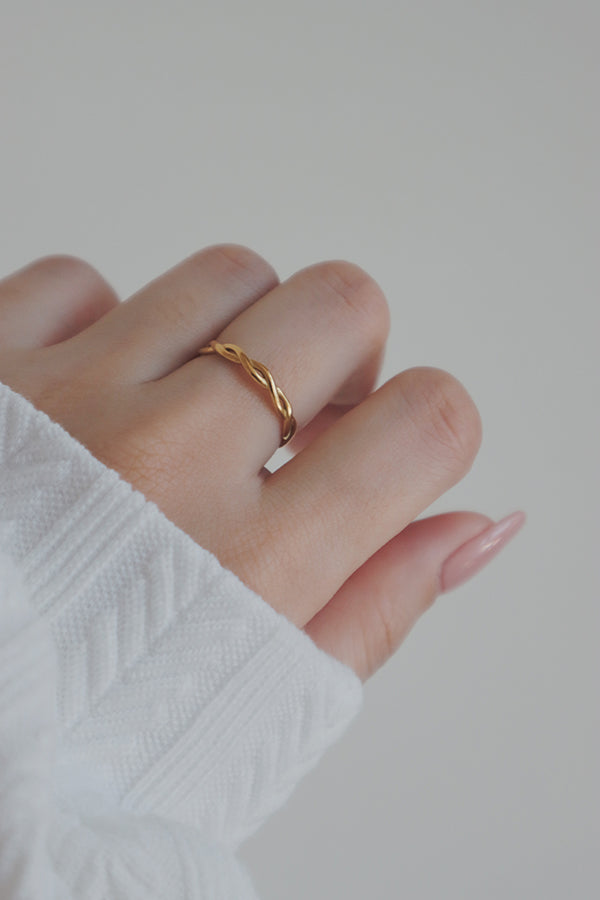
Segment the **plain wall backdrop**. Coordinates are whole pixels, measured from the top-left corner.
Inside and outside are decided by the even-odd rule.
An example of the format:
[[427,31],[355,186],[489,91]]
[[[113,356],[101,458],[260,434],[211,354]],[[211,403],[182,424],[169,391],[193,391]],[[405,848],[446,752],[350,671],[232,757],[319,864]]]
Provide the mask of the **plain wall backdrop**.
[[38,256],[59,251],[79,255],[95,265],[124,297],[201,246],[222,241],[245,243],[270,260],[282,278],[322,258],[348,258],[369,271],[387,293],[394,322],[382,380],[413,364],[443,367],[460,379],[479,407],[485,436],[469,476],[425,512],[477,509],[496,518],[523,507],[529,522],[511,545],[470,583],[439,599],[388,664],[366,685],[364,711],[288,802],[241,850],[263,900],[322,898],[440,900],[592,898],[599,892],[599,518],[599,389],[600,7],[597,2],[339,0],[196,2],[139,0],[55,1],[0,0],[0,270],[4,275]]

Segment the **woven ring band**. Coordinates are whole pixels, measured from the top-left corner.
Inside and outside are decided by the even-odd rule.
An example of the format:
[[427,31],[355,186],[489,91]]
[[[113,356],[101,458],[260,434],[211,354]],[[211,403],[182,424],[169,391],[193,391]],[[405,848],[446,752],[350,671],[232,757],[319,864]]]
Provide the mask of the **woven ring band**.
[[198,355],[207,355],[215,353],[230,361],[241,364],[244,369],[254,380],[268,391],[275,408],[282,418],[282,433],[280,446],[284,445],[295,435],[297,424],[292,412],[291,404],[281,389],[277,386],[271,373],[267,367],[261,363],[248,357],[246,353],[237,345],[232,343],[220,343],[213,339],[208,346],[203,347],[198,351]]

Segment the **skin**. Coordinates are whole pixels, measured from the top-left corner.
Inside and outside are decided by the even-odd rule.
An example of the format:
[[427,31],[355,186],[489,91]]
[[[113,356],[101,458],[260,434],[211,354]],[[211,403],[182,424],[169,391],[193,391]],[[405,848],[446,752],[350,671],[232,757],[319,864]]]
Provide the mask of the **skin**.
[[[271,266],[251,250],[235,245],[215,245],[191,256],[122,303],[100,274],[80,259],[58,256],[39,259],[0,282],[0,380],[29,399],[163,510],[164,514],[327,651],[367,679],[394,653],[419,618],[439,596],[441,564],[454,550],[491,524],[491,518],[475,512],[453,512],[414,521],[417,516],[468,472],[481,444],[481,421],[476,406],[460,382],[444,370],[425,366],[404,370],[374,390],[389,330],[389,309],[381,290],[368,274],[349,262],[333,261],[310,266],[281,284]],[[196,357],[196,351],[212,339],[239,344],[251,356],[267,365],[293,405],[299,432],[288,446],[294,456],[272,475],[265,467],[280,441],[280,421],[266,393],[240,367],[217,356]]]

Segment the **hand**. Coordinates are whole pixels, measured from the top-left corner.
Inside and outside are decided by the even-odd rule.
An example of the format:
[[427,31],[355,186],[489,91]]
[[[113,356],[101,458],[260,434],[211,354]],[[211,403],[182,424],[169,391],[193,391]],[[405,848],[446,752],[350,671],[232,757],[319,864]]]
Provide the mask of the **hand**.
[[[373,392],[389,328],[388,307],[380,289],[364,271],[346,262],[321,263],[300,271],[281,285],[267,262],[245,248],[226,244],[198,252],[122,303],[93,268],[71,257],[42,258],[0,282],[0,380],[25,396],[161,508],[168,517],[321,646],[367,679],[393,652],[439,593],[456,585],[490,558],[522,524],[523,513],[515,513],[500,528],[501,537],[476,537],[494,524],[487,516],[459,511],[413,522],[420,513],[467,473],[481,444],[481,424],[477,409],[463,386],[451,374],[428,366],[404,370]],[[216,355],[197,357],[197,350],[212,339],[239,344],[250,357],[266,364],[292,404],[299,431],[288,447],[296,455],[273,474],[264,467],[280,441],[281,422],[267,394],[239,366]],[[483,554],[471,558],[478,543]]]

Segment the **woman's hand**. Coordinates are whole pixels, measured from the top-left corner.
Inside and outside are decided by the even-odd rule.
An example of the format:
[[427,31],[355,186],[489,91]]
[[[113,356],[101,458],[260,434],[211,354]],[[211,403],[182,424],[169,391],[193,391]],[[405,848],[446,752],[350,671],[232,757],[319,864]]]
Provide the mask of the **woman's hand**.
[[[459,512],[412,520],[467,473],[481,444],[481,424],[477,409],[463,386],[450,373],[421,366],[400,373],[373,392],[389,328],[388,306],[380,289],[364,271],[346,262],[321,263],[302,270],[281,285],[271,267],[251,250],[225,244],[198,252],[122,303],[93,268],[71,257],[42,258],[0,282],[0,380],[25,396],[159,506],[167,516],[324,649],[352,667],[364,680],[386,661],[438,594],[455,586],[483,565],[519,528],[525,516],[517,512],[489,534],[490,519],[478,513]],[[281,422],[267,395],[240,367],[216,355],[197,357],[198,349],[214,339],[238,344],[252,358],[265,364],[292,404],[299,431],[288,446],[295,456],[272,475],[264,467],[280,442]]]

